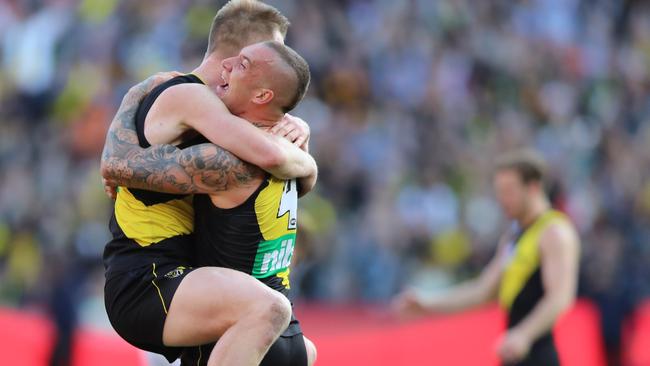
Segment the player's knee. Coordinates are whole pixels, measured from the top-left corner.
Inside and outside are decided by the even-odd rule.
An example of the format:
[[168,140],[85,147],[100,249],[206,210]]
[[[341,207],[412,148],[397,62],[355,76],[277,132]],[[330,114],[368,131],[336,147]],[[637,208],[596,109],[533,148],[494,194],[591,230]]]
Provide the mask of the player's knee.
[[265,299],[256,303],[249,313],[248,319],[254,323],[258,330],[257,335],[260,346],[268,347],[272,345],[287,327],[291,319],[291,305],[287,298],[278,293],[269,292]]
[[269,293],[268,300],[259,303],[258,314],[263,324],[265,324],[268,332],[274,339],[286,329],[291,319],[292,310],[289,300],[284,296],[279,293]]
[[274,330],[278,332],[278,334],[282,333],[288,326],[290,322],[292,313],[292,309],[290,301],[283,295],[276,293],[274,297],[269,306],[268,313],[269,319],[272,324]]

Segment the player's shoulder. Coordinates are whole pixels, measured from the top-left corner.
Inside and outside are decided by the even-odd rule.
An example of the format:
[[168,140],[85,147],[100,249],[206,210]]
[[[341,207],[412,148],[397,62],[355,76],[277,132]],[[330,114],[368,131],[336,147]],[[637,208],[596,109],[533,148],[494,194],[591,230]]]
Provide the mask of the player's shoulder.
[[546,247],[569,246],[578,245],[579,243],[577,231],[571,220],[563,214],[557,216],[557,219],[551,221],[544,229],[540,238],[540,245]]
[[160,96],[164,95],[178,97],[188,97],[207,94],[211,95],[218,99],[216,95],[210,89],[207,85],[198,83],[190,83],[185,82],[169,85]]
[[216,108],[225,108],[224,104],[216,94],[206,85],[197,83],[181,83],[169,87],[163,91],[157,101],[159,105],[176,111],[185,110],[196,112],[206,108],[213,110]]

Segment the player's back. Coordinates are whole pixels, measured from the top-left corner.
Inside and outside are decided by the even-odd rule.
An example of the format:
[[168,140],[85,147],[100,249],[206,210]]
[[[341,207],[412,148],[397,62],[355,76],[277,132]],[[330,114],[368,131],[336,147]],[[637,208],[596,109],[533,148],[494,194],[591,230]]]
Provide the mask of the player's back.
[[[250,274],[268,286],[282,293],[286,296],[290,287],[290,266],[296,242],[297,226],[297,204],[298,196],[296,180],[281,180],[266,174],[254,192],[241,204],[232,208],[219,208],[214,204],[209,195],[194,195],[195,220],[196,262],[198,266],[216,266],[234,269]],[[292,315],[292,321],[283,336],[287,337],[302,333],[298,322]]]
[[232,208],[221,208],[216,206],[208,195],[196,195],[194,199],[195,215],[195,235],[198,265],[215,265],[239,270],[250,274],[276,290],[286,293],[289,287],[289,267],[293,253],[297,230],[297,188],[295,180],[280,180],[267,174],[255,191],[241,204]]

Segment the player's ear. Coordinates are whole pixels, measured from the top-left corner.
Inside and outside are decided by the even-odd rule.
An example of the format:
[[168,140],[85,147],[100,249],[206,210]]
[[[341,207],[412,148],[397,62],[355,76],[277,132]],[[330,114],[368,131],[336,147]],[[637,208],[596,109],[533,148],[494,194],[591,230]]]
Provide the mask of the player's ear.
[[256,91],[253,98],[253,103],[261,105],[270,103],[273,99],[274,97],[274,93],[272,90],[263,88],[256,90]]

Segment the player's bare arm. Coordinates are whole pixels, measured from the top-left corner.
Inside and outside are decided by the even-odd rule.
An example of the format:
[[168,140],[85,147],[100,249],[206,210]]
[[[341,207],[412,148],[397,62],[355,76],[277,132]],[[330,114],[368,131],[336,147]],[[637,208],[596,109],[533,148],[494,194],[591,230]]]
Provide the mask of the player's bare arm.
[[578,236],[574,229],[567,223],[556,223],[548,227],[540,239],[540,249],[542,278],[545,294],[530,314],[519,324],[510,330],[503,339],[499,351],[503,360],[509,362],[515,362],[526,356],[531,345],[542,335],[551,331],[558,317],[572,305],[575,299],[577,286],[577,276],[579,257],[579,241]]
[[[296,147],[281,143],[281,139],[274,138],[268,133],[254,126],[255,124],[233,115],[215,93],[206,86],[201,84],[182,84],[170,88],[164,91],[156,101],[147,116],[148,126],[155,121],[155,126],[173,126],[177,136],[188,130],[196,130],[211,142],[232,153],[239,158],[263,169],[281,179],[301,178],[310,174],[313,168],[306,153],[302,152]],[[193,103],[186,103],[189,99]]]
[[499,283],[503,269],[503,260],[506,249],[506,236],[500,242],[495,255],[485,269],[481,272],[480,276],[459,285],[437,296],[430,298],[424,298],[412,290],[408,290],[399,296],[396,300],[394,306],[396,311],[406,317],[419,316],[425,315],[431,313],[448,313],[460,311],[483,304],[495,298],[498,292]]
[[[110,127],[102,159],[102,173],[108,185],[119,185],[181,194],[196,193],[213,193],[225,190],[232,184],[250,184],[256,168],[243,162],[227,151],[213,144],[203,144],[182,150],[170,145],[157,145],[144,149],[139,146],[135,129],[135,115],[140,101],[152,87],[153,80],[148,80],[129,90]],[[268,138],[283,149],[287,149],[283,163],[278,169],[278,175],[293,173],[306,176],[310,175],[317,168],[313,158],[289,143],[284,143],[282,139],[272,136]]]
[[411,289],[398,296],[394,305],[398,313],[408,317],[425,315],[429,313],[448,313],[461,311],[476,306],[483,304],[495,298],[498,292],[499,283],[503,269],[503,261],[507,248],[507,241],[508,238],[507,233],[500,241],[494,256],[486,267],[477,278],[465,282],[436,296],[428,298],[424,298]]

